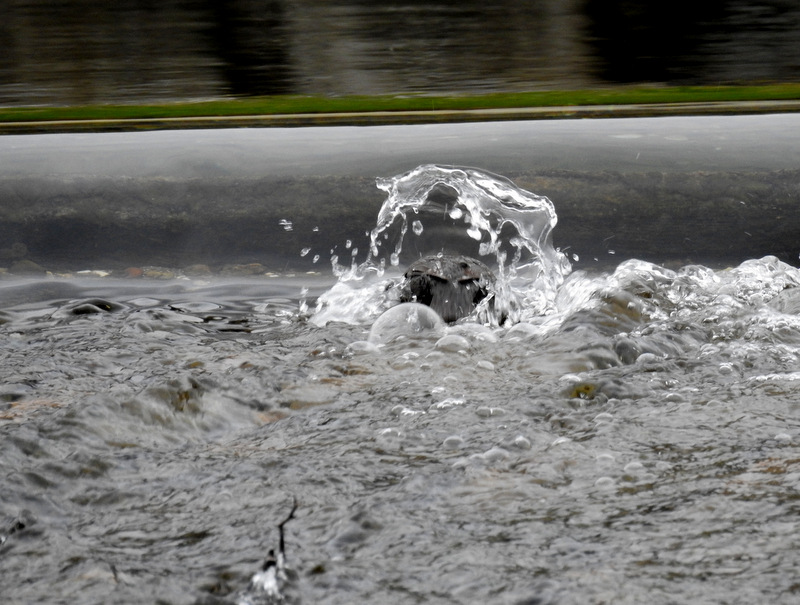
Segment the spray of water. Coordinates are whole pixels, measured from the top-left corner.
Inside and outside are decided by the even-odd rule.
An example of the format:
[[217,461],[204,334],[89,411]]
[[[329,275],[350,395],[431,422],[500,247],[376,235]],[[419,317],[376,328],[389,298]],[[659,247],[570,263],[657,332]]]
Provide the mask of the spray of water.
[[[542,314],[553,310],[556,291],[572,268],[566,256],[553,247],[551,235],[558,219],[551,200],[520,188],[506,178],[479,169],[434,165],[422,165],[408,172],[393,177],[377,179],[377,187],[388,193],[370,235],[370,244],[367,259],[359,265],[353,256],[350,267],[339,265],[337,257],[332,259],[333,270],[339,279],[337,295],[377,303],[375,296],[354,297],[351,291],[354,284],[372,276],[382,278],[388,266],[398,267],[408,236],[419,236],[428,231],[427,217],[445,217],[460,228],[456,230],[462,239],[477,245],[478,253],[496,272],[497,279],[495,303],[496,312],[514,321],[519,318],[520,312]],[[320,304],[325,308],[335,303],[330,297],[322,296]],[[356,315],[363,318],[362,308]],[[424,250],[428,254],[438,250]]]

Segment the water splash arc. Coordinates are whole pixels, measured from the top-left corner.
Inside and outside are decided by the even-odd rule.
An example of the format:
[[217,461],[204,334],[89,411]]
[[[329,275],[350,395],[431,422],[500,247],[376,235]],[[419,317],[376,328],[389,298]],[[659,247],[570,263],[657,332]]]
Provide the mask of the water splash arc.
[[441,252],[460,252],[485,257],[497,274],[498,311],[513,319],[519,319],[520,312],[539,314],[552,311],[557,289],[572,269],[565,255],[552,246],[552,232],[557,223],[555,208],[549,199],[518,187],[507,178],[474,168],[427,164],[396,176],[377,179],[377,187],[387,193],[370,236],[369,250],[366,260],[359,264],[354,260],[349,268],[338,265],[338,258],[332,259],[333,269],[341,284],[361,282],[368,276],[382,277],[387,267],[397,267],[401,262],[401,254],[415,260],[412,256]]
[[[381,237],[398,218],[401,223],[400,236],[395,243],[392,258],[398,260],[406,233],[409,213],[417,214],[424,210],[434,211],[445,210],[451,218],[464,220],[468,237],[483,242],[480,251],[482,256],[495,254],[499,269],[507,268],[518,272],[534,264],[543,272],[555,271],[562,274],[570,270],[565,257],[553,249],[551,242],[552,231],[558,222],[555,208],[549,199],[518,187],[505,177],[475,168],[433,165],[422,165],[408,172],[389,178],[378,178],[377,187],[389,194],[379,212],[375,227],[370,234],[370,258],[380,258]],[[453,191],[452,207],[446,207],[432,195],[436,189],[446,188]],[[502,244],[511,244],[516,254],[507,267]],[[506,238],[502,237],[502,231],[509,224],[515,232]],[[525,259],[526,251],[531,258]]]

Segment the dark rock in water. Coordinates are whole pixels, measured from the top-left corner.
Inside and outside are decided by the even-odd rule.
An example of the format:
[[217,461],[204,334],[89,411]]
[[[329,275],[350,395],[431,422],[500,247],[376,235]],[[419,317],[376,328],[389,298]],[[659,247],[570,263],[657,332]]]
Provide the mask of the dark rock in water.
[[405,279],[401,285],[400,302],[417,302],[427,305],[437,312],[446,322],[451,323],[470,314],[480,302],[490,295],[495,282],[495,276],[487,266],[478,260],[463,255],[437,254],[421,258],[410,265],[404,275]]

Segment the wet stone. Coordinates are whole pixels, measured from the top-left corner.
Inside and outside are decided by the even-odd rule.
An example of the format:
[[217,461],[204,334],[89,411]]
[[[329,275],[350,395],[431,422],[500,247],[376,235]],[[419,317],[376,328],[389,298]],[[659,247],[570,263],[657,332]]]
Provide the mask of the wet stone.
[[162,280],[167,280],[176,278],[177,274],[174,270],[162,267],[143,267],[142,270],[143,271],[142,276],[149,279]]
[[30,260],[18,260],[13,262],[10,268],[10,272],[16,275],[44,275],[47,271],[40,265]]
[[405,280],[401,286],[400,302],[417,302],[431,307],[448,323],[452,323],[474,311],[477,305],[489,295],[495,282],[494,275],[485,264],[475,259],[461,255],[437,254],[421,258],[410,265],[404,275]]
[[184,274],[190,277],[204,277],[212,275],[212,272],[209,266],[204,264],[194,264],[184,268]]
[[227,265],[223,267],[220,273],[224,276],[236,276],[240,277],[249,276],[262,275],[267,272],[267,268],[263,265],[259,263],[250,263],[246,264],[241,264]]

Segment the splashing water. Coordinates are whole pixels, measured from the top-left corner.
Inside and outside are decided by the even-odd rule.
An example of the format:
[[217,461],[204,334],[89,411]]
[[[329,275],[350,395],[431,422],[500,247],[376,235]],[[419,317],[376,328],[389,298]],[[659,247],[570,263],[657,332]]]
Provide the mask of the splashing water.
[[[353,255],[350,268],[339,265],[337,256],[332,258],[332,267],[340,282],[319,300],[315,323],[323,324],[333,320],[357,324],[369,319],[398,301],[391,294],[391,282],[373,283],[384,276],[388,266],[398,267],[406,249],[412,248],[412,260],[424,254],[448,252],[471,247],[469,253],[492,258],[497,278],[494,306],[495,314],[516,322],[525,317],[553,312],[557,290],[572,269],[565,255],[553,247],[550,235],[558,220],[553,204],[549,199],[519,188],[506,178],[473,168],[422,165],[408,172],[389,178],[378,178],[377,187],[389,194],[378,214],[376,225],[370,233],[370,245],[367,259],[359,264]],[[414,239],[410,245],[407,239],[409,222]],[[391,244],[388,250],[383,249],[386,242]]]

